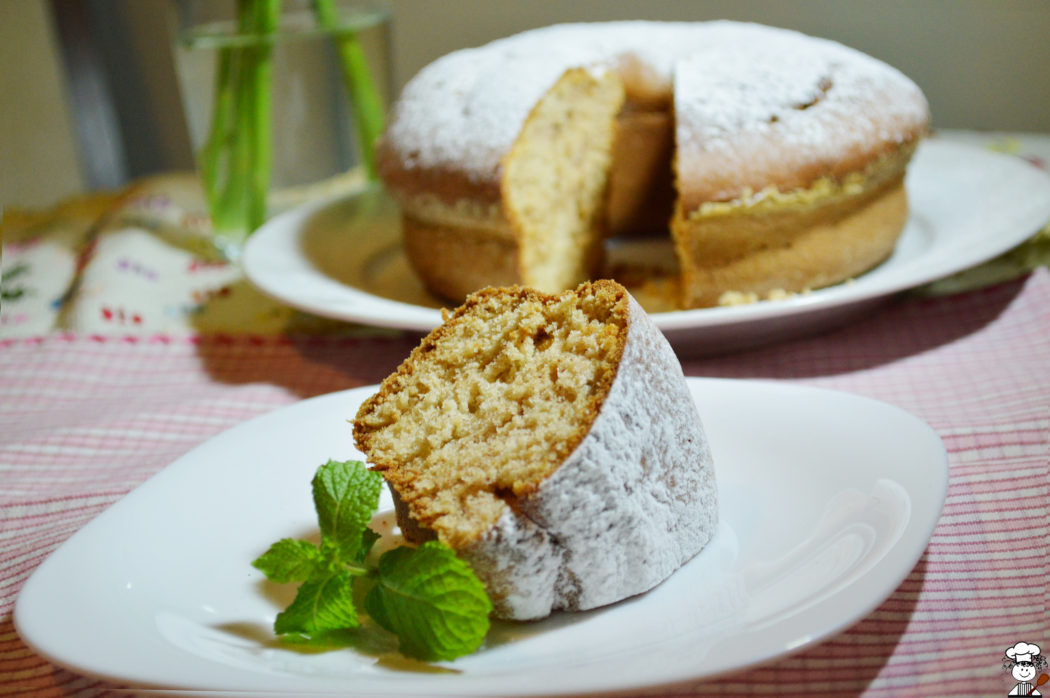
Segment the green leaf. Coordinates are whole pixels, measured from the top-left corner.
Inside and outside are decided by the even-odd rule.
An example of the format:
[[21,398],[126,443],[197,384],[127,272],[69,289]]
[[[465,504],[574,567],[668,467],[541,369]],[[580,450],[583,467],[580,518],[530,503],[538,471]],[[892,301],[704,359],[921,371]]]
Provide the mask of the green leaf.
[[318,469],[313,480],[313,496],[322,535],[322,548],[334,547],[340,561],[356,561],[364,540],[364,531],[377,507],[382,483],[381,476],[369,470],[359,461],[330,461]]
[[315,577],[308,580],[301,585],[293,602],[286,610],[278,614],[274,624],[274,631],[278,634],[298,633],[310,636],[317,633],[358,627],[360,623],[352,597],[352,576],[349,571],[341,571],[337,573]]
[[437,541],[431,541],[416,549],[402,547],[386,552],[378,561],[378,582],[366,597],[365,608],[376,622],[399,637],[401,651],[404,655],[426,661],[449,660],[472,652],[480,646],[489,628],[489,616],[492,606],[483,586],[468,565],[457,557],[449,547]]
[[364,564],[367,557],[375,544],[382,536],[370,528],[365,528],[362,534],[362,538],[358,552],[356,556],[355,561],[359,563]]
[[323,563],[322,555],[316,546],[306,541],[285,538],[275,543],[262,555],[251,564],[263,572],[269,580],[279,583],[297,582],[306,581]]

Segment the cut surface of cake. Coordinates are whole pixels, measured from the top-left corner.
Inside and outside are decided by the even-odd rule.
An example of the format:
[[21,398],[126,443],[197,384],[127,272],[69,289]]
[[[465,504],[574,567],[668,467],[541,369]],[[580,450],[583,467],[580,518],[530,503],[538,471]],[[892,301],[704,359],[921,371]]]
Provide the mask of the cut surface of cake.
[[520,287],[483,290],[472,295],[429,335],[361,408],[353,425],[356,444],[393,490],[401,530],[409,541],[437,537],[470,563],[485,584],[499,616],[514,619],[538,619],[557,609],[580,610],[605,605],[653,588],[707,544],[717,523],[717,498],[710,452],[700,420],[673,350],[627,291],[613,281],[596,281],[555,296]]

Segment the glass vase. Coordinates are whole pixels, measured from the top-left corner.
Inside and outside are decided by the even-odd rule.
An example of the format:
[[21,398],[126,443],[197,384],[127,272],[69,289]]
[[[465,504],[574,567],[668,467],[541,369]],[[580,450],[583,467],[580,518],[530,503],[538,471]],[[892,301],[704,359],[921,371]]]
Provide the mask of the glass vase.
[[375,178],[373,144],[381,129],[390,92],[388,31],[390,15],[382,6],[334,0],[180,0],[176,3],[175,66],[197,168],[211,220],[214,246],[221,257],[235,261],[249,235],[272,215],[310,200],[352,191]]

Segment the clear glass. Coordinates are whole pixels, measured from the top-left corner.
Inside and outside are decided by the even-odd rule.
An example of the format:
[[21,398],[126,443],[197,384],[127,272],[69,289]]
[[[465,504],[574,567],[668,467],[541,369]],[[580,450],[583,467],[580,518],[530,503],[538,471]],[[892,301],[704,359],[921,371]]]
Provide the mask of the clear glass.
[[[349,191],[364,185],[371,176],[369,155],[363,151],[362,104],[374,98],[383,112],[390,99],[388,13],[383,7],[355,2],[284,2],[268,6],[280,8],[270,31],[260,33],[249,14],[269,0],[183,1],[177,3],[179,22],[175,43],[175,64],[189,131],[211,216],[215,247],[224,258],[235,259],[248,236],[265,218],[309,200]],[[326,4],[331,13],[325,18],[316,6]],[[377,112],[376,104],[365,105],[366,111]]]

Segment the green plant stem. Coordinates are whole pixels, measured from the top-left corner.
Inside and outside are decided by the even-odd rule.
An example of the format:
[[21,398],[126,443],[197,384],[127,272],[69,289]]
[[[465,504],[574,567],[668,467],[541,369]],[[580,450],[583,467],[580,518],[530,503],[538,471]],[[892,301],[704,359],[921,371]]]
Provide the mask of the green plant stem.
[[267,197],[272,169],[272,115],[273,35],[277,28],[280,14],[280,0],[240,0],[254,5],[254,29],[258,40],[245,50],[248,57],[246,87],[248,92],[245,101],[248,106],[246,131],[250,142],[247,178],[247,215],[248,231],[254,231],[265,221]]
[[[224,144],[228,163],[222,174],[221,185],[217,205],[213,211],[213,223],[226,231],[242,231],[246,233],[250,230],[248,220],[248,200],[247,183],[252,160],[249,111],[251,107],[250,60],[251,49],[247,46],[233,47],[233,65],[230,75],[230,86],[232,109],[228,134]],[[255,30],[257,0],[237,0],[237,36],[241,39],[252,36]]]
[[209,135],[202,152],[202,182],[207,198],[214,228],[218,231],[238,231],[248,234],[261,225],[265,218],[267,197],[272,167],[271,127],[272,123],[272,40],[279,20],[280,0],[237,0],[237,38],[249,42],[243,46],[232,46],[221,49],[217,69],[214,105]]
[[229,222],[223,220],[225,212],[222,204],[224,187],[221,185],[229,178],[230,164],[230,149],[232,133],[232,121],[234,113],[234,75],[236,70],[237,56],[235,49],[224,48],[219,51],[218,65],[216,72],[214,101],[209,133],[201,152],[201,171],[202,183],[213,220],[213,225],[217,228],[229,227]]
[[339,19],[334,0],[314,0],[314,8],[320,27],[331,32],[339,58],[343,79],[350,98],[361,156],[367,178],[373,181],[377,179],[375,148],[376,141],[382,130],[385,118],[385,111],[382,98],[376,85],[360,40],[354,31],[339,29]]

